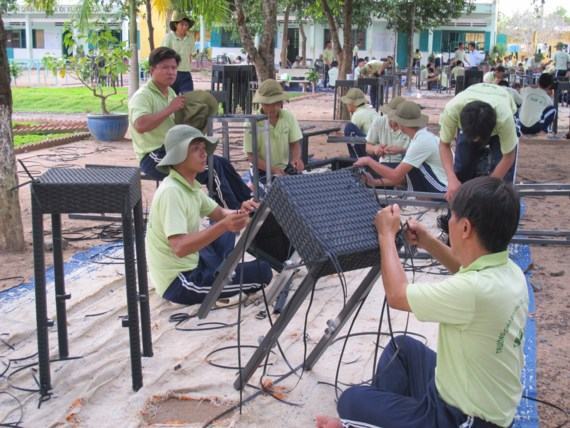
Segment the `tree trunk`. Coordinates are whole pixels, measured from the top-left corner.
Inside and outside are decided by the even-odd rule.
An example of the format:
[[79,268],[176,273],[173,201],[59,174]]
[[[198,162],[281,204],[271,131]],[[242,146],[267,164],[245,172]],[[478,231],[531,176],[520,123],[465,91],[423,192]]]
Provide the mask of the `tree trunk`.
[[252,34],[247,26],[245,13],[243,6],[243,0],[234,0],[236,21],[241,41],[246,51],[249,55],[256,69],[257,77],[260,82],[270,78],[275,78],[276,71],[274,61],[274,46],[273,39],[277,25],[276,19],[277,13],[277,0],[266,0],[262,2],[262,10],[264,18],[264,26],[260,41],[259,48],[256,48]]
[[151,52],[155,49],[154,38],[154,29],[152,21],[152,9],[151,0],[145,0],[146,12],[146,19],[148,30],[148,34],[149,46]]
[[348,47],[340,45],[339,30],[330,6],[327,0],[321,0],[322,7],[328,22],[333,46],[337,60],[339,63],[339,79],[344,79],[346,76],[345,56],[343,50],[348,50],[351,55],[351,38],[352,34],[351,29],[353,0],[348,0],[344,2],[343,11],[343,22],[344,26],[348,22],[350,26],[347,30],[345,26],[343,41],[344,40],[345,44],[348,39]]
[[413,2],[410,7],[411,7],[408,36],[408,66],[407,72],[406,85],[408,92],[411,90],[412,82],[412,73],[414,53],[414,45],[413,41],[415,32],[415,21],[416,7]]
[[290,10],[291,6],[287,4],[284,14],[284,18],[282,38],[282,45],[280,59],[280,68],[288,68],[288,29]]
[[139,87],[139,68],[137,42],[137,20],[136,22],[137,15],[136,0],[129,0],[129,47],[131,52],[129,74],[129,81],[128,94],[129,98],[134,94]]
[[343,42],[342,59],[339,63],[339,79],[346,79],[347,74],[352,73],[352,18],[353,0],[345,0],[343,10],[343,25],[344,29],[343,36]]
[[15,251],[23,251],[25,247],[19,199],[17,170],[13,148],[12,121],[12,96],[10,84],[10,74],[6,48],[6,34],[2,17],[0,12],[0,219],[0,250]]
[[[301,54],[302,60],[301,65],[303,68],[306,67],[306,52],[307,40],[302,19],[300,20],[299,21],[299,29],[301,40]],[[313,90],[314,92],[314,87]]]

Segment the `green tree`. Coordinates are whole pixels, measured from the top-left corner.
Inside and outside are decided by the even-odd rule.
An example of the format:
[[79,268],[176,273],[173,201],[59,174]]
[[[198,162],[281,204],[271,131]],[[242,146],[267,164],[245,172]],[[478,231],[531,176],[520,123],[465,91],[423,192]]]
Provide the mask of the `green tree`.
[[407,81],[408,89],[411,89],[411,80],[414,49],[413,42],[413,37],[415,32],[425,30],[447,24],[452,19],[457,18],[464,14],[468,14],[474,9],[474,0],[378,0],[377,3],[383,17],[387,19],[389,28],[392,28],[397,31],[406,32],[408,35]]

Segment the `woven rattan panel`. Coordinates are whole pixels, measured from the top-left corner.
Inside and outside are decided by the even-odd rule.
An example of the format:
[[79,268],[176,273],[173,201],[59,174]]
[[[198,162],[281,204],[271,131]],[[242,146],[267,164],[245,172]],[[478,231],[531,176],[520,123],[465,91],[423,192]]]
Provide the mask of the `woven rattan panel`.
[[273,214],[313,275],[317,277],[335,273],[339,270],[348,271],[380,264],[377,236],[373,223],[374,217],[379,208],[374,195],[355,179],[350,170],[340,170],[333,172],[281,177],[276,179],[266,199]]
[[97,213],[101,212],[110,213],[122,213],[131,210],[141,197],[139,168],[115,167],[108,168],[95,168],[77,169],[57,168],[49,169],[32,184],[32,191],[43,213]]

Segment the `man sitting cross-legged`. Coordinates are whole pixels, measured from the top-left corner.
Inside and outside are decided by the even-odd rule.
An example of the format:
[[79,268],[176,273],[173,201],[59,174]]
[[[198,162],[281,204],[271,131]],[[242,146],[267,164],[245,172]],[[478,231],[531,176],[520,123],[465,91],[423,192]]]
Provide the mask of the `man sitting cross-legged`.
[[411,221],[405,237],[409,242],[426,250],[443,264],[454,275],[438,283],[409,284],[395,245],[396,235],[400,229],[400,211],[397,205],[388,206],[378,213],[375,220],[381,252],[381,270],[387,302],[392,308],[413,313],[420,321],[440,323],[436,353],[411,336],[397,336],[386,345],[378,362],[377,370],[371,385],[354,386],[346,389],[340,397],[337,406],[340,419],[318,415],[316,426],[320,428],[360,427],[411,428],[437,427],[442,428],[472,427],[477,428],[508,427],[512,424],[522,391],[520,376],[523,366],[523,335],[528,312],[528,293],[524,275],[520,268],[508,258],[507,246],[517,229],[520,209],[519,198],[512,186],[500,179],[486,176],[463,183],[451,203],[450,248],[433,236],[419,223]]
[[447,181],[439,154],[437,137],[426,129],[428,117],[422,114],[419,105],[409,101],[404,101],[399,104],[395,111],[389,114],[389,119],[397,124],[402,133],[408,136],[411,140],[403,160],[394,168],[380,163],[369,157],[364,157],[357,160],[353,166],[368,167],[381,178],[375,179],[369,177],[368,184],[378,186],[397,186],[405,183],[407,178],[408,188],[415,191],[434,192],[442,193],[446,191]]
[[[250,212],[258,207],[258,203],[252,200],[244,201],[240,210],[236,211],[222,208],[205,194],[196,178],[206,167],[207,155],[213,153],[216,144],[196,129],[187,125],[176,125],[168,131],[165,141],[165,155],[156,168],[167,175],[156,191],[152,202],[147,229],[146,243],[150,276],[159,295],[172,302],[189,305],[201,303],[210,290],[219,267],[234,247],[235,234],[247,226]],[[271,267],[265,262],[256,260],[238,265],[229,285],[224,288],[221,297],[228,297],[239,293],[241,280],[243,292],[256,291],[272,280]],[[207,217],[213,222],[209,227],[199,230],[202,217]]]

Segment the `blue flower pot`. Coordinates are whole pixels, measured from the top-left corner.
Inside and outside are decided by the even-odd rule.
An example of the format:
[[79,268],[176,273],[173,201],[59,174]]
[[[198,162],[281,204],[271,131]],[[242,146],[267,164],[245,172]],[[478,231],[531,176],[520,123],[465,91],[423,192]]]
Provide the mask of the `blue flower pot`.
[[128,114],[110,114],[106,115],[96,114],[89,114],[87,117],[87,125],[89,130],[93,137],[99,141],[118,141],[123,139],[128,128]]

